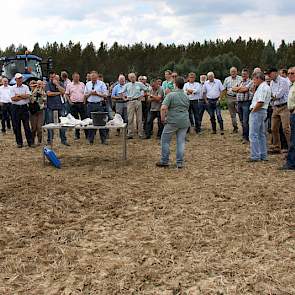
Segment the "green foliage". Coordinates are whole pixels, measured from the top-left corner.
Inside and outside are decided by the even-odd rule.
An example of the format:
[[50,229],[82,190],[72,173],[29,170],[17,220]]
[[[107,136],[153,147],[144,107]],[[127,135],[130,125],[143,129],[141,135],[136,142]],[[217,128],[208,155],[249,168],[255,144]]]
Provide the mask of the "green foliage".
[[237,67],[240,70],[242,65],[240,59],[232,53],[226,53],[228,54],[224,54],[213,57],[210,56],[204,59],[199,65],[197,71],[198,74],[206,74],[210,71],[213,71],[216,77],[220,79],[224,79],[225,77],[229,75],[229,69],[233,66]]
[[[69,42],[68,44],[48,43],[44,46],[40,46],[37,42],[31,52],[45,58],[50,56],[54,62],[54,67],[57,72],[66,69],[71,73],[74,71],[80,71],[82,79],[86,73],[93,70],[103,73],[106,81],[114,81],[120,73],[136,72],[138,74],[146,75],[150,78],[163,77],[165,69],[170,69],[178,72],[179,74],[184,75],[192,71],[198,74],[214,71],[217,78],[223,79],[227,76],[231,66],[236,66],[240,71],[244,66],[251,70],[258,65],[264,69],[271,66],[288,67],[294,64],[295,56],[295,42],[291,43],[282,42],[277,51],[271,42],[266,43],[260,39],[253,39],[245,40],[238,38],[237,40],[229,39],[225,41],[219,39],[215,41],[193,42],[185,46],[172,44],[166,45],[160,43],[156,46],[149,44],[138,43],[131,45],[119,45],[116,41],[110,48],[102,41],[97,49],[91,41],[83,49],[80,43]],[[23,53],[27,48],[23,45],[12,45],[4,50],[0,50],[0,54],[5,56],[17,53]]]

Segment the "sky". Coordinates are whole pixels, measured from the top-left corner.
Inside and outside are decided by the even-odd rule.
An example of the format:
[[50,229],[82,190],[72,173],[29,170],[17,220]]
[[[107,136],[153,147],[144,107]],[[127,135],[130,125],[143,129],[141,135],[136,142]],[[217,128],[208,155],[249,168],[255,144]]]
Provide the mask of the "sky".
[[83,46],[92,41],[96,46],[102,41],[111,46],[116,40],[119,44],[133,44],[137,42],[156,44],[160,42],[167,44],[173,43],[180,44],[186,44],[193,41],[197,41],[236,38],[240,36],[245,39],[251,38],[262,38],[266,41],[270,39],[278,46],[282,39],[289,42],[295,40],[295,0],[269,0],[265,1],[249,0],[166,0],[144,0],[140,1],[123,0],[119,1],[109,0],[61,0],[57,1],[49,0],[1,0],[1,22],[7,26],[6,28],[2,26],[0,44],[2,49],[13,43],[27,45],[30,49],[37,42],[41,45],[54,41],[67,43],[71,40],[75,42],[81,42]]

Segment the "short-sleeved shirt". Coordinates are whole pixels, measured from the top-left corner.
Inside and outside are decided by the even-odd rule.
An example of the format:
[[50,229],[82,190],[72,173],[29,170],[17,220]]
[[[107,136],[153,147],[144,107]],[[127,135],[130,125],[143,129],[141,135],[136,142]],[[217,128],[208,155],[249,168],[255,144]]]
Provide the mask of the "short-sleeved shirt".
[[83,103],[84,101],[84,97],[85,85],[83,82],[75,83],[73,82],[69,82],[67,85],[65,94],[67,94],[68,95],[71,102],[76,103]]
[[222,91],[225,89],[223,85],[219,79],[214,79],[214,81],[210,82],[208,79],[204,84],[204,92],[206,93],[206,97],[209,99],[218,99],[221,95]]
[[142,91],[148,91],[149,89],[149,87],[140,82],[136,82],[132,83],[133,82],[127,82],[129,83],[125,84],[123,88],[121,89],[120,93],[126,93],[127,99],[130,100],[136,100],[142,97]]
[[[202,88],[200,83],[196,82],[190,83],[191,82],[187,82],[186,84],[185,82],[184,89],[183,87],[185,93],[187,94],[190,100],[197,100],[201,99],[202,92]],[[187,91],[188,90],[193,90],[193,92],[192,94],[188,94]]]
[[247,92],[241,93],[237,93],[237,101],[240,102],[247,101],[251,101],[253,97],[253,95],[250,91],[250,90],[253,86],[253,82],[249,79],[245,80],[247,81],[242,81],[239,86],[245,87],[249,90]]
[[271,87],[272,96],[276,97],[276,98],[272,103],[272,105],[276,106],[277,105],[281,105],[287,103],[288,99],[289,89],[289,84],[287,80],[286,79],[279,76],[278,75],[277,79],[271,81],[270,87]]
[[231,75],[224,80],[224,84],[223,85],[227,92],[227,95],[235,97],[236,95],[236,93],[231,89],[234,87],[236,87],[240,85],[242,81],[242,77],[241,76],[237,76],[234,78],[233,79]]
[[[24,84],[23,84],[20,86],[15,85],[11,87],[11,97],[13,97],[17,95],[31,95],[31,93],[28,86]],[[30,102],[30,98],[26,99],[23,99],[19,101],[12,101],[12,104],[17,105],[25,105],[29,103]]]
[[[119,84],[115,85],[112,91],[112,96],[116,97],[120,97],[120,94],[123,92],[121,92],[125,84],[122,85],[118,83]],[[119,103],[121,103],[126,102],[122,99],[118,99],[114,102]],[[123,94],[126,95],[126,92]]]
[[0,102],[3,103],[9,103],[13,102],[11,100],[12,95],[11,97],[11,86],[6,86],[2,85],[1,87],[0,85]]
[[[62,108],[62,99],[60,94],[53,96],[48,96],[47,94],[47,108],[51,109],[52,110],[61,110]],[[51,82],[53,81],[49,81],[46,85],[46,94],[49,90],[49,92],[59,92],[58,88]],[[61,87],[65,87],[64,86],[61,82],[60,85]]]
[[271,89],[269,85],[265,82],[262,82],[256,90],[251,104],[250,109],[253,109],[259,101],[264,103],[262,107],[263,109],[267,109],[269,105],[271,98]]
[[[91,81],[87,82],[86,87],[85,85],[85,90],[84,94],[86,94],[86,95],[95,90],[98,94],[99,92],[105,95],[108,95],[108,91],[105,83],[99,80],[97,80],[95,84]],[[94,95],[92,95],[88,97],[87,101],[93,103],[98,103],[103,101],[104,99],[103,97]]]
[[168,88],[171,92],[175,91],[174,82],[173,80],[169,81],[166,80],[162,83],[162,87],[164,92],[164,96],[166,96],[166,91]]
[[187,128],[190,126],[189,115],[189,111],[188,113],[190,103],[189,100],[188,96],[185,94],[183,90],[179,89],[171,93],[167,94],[162,104],[168,106],[167,123],[170,124],[176,125],[177,128]]
[[289,91],[288,100],[288,109],[292,111],[295,109],[295,82],[294,82],[291,87]]
[[161,96],[161,97],[160,101],[151,101],[151,106],[150,110],[153,111],[160,111],[164,95],[164,92],[162,87],[160,86],[158,89],[154,90],[152,89],[150,94],[156,96]]

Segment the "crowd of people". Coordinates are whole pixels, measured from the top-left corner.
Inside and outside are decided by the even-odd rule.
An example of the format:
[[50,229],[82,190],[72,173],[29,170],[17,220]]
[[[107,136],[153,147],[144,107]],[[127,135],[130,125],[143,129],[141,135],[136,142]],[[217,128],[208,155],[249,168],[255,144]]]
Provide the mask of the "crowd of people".
[[[231,120],[233,133],[239,133],[239,119],[242,131],[242,143],[250,145],[250,162],[268,161],[268,154],[286,154],[286,163],[282,169],[295,169],[295,67],[288,70],[272,68],[266,71],[256,67],[252,73],[247,69],[243,69],[239,76],[237,68],[233,67],[229,71],[230,75],[223,82],[216,78],[213,72],[200,76],[198,81],[196,74],[191,72],[184,78],[169,70],[165,71],[165,77],[164,81],[160,78],[149,81],[145,75],[137,77],[135,73],[129,73],[127,79],[124,74],[119,74],[117,82],[108,84],[103,81],[103,76],[94,70],[86,75],[86,81],[82,82],[79,73],[74,72],[70,81],[68,73],[64,71],[59,74],[51,71],[48,81],[31,81],[28,86],[23,83],[23,76],[19,72],[15,76],[16,85],[10,86],[7,77],[0,77],[0,98],[2,133],[12,128],[18,149],[24,147],[23,141],[22,126],[29,147],[34,147],[42,142],[42,125],[54,122],[54,114],[58,113],[58,117],[65,116],[70,113],[77,119],[82,119],[90,118],[92,112],[102,111],[108,113],[109,120],[113,118],[113,112],[119,113],[128,125],[127,138],[132,140],[137,134],[140,139],[150,139],[154,133],[154,121],[157,120],[157,138],[161,140],[162,157],[157,166],[166,168],[169,164],[169,149],[172,135],[176,133],[177,143],[177,155],[176,164],[178,168],[183,168],[185,143],[188,139],[187,134],[193,132],[199,135],[203,131],[202,126],[203,116],[206,111],[209,115],[213,134],[217,134],[217,122],[222,136],[224,133],[224,122],[222,116],[221,105],[224,98],[226,102]],[[95,142],[96,130],[84,130],[85,137],[91,145]],[[109,136],[108,129],[99,129],[100,142],[105,145]],[[59,136],[63,145],[69,146],[65,129],[61,129]],[[49,130],[47,134],[47,143],[51,144],[54,136],[53,131]],[[75,130],[75,139],[80,140],[80,130]]]

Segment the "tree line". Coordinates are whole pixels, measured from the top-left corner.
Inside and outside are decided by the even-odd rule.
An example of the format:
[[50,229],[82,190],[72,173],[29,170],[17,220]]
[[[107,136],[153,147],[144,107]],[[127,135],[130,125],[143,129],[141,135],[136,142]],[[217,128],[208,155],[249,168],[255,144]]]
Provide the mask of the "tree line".
[[[283,40],[277,49],[271,41],[266,42],[260,39],[254,39],[244,40],[241,37],[235,40],[229,39],[225,41],[219,39],[215,41],[193,42],[186,45],[177,45],[173,44],[165,45],[161,43],[157,45],[138,43],[131,45],[121,45],[116,42],[110,47],[102,41],[97,48],[92,41],[83,47],[80,43],[70,42],[66,44],[54,42],[41,46],[37,42],[30,52],[44,58],[52,57],[54,68],[58,73],[62,70],[67,70],[70,74],[77,70],[84,79],[88,71],[96,70],[104,75],[105,80],[109,82],[116,80],[119,73],[135,72],[139,74],[148,76],[150,78],[163,77],[165,69],[170,69],[178,72],[179,74],[184,75],[192,71],[196,72],[199,75],[213,70],[218,78],[223,79],[227,76],[231,66],[235,66],[239,69],[246,67],[251,70],[258,66],[264,69],[275,66],[280,67],[288,67],[295,64],[295,41],[292,43],[287,43]],[[9,56],[18,53],[24,53],[28,48],[23,45],[16,46],[12,45],[0,51],[1,56]]]

